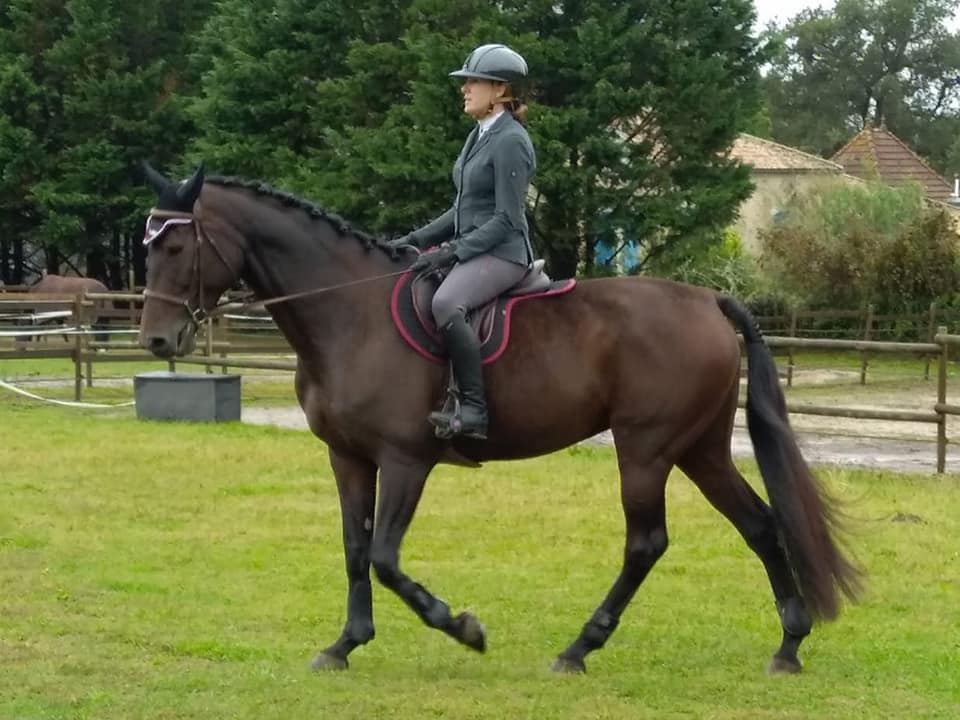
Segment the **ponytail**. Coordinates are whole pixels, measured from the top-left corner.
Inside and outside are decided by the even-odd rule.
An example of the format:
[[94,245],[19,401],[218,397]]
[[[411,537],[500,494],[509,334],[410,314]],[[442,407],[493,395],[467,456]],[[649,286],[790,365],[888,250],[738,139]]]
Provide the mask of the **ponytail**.
[[507,104],[506,108],[513,118],[525,126],[527,124],[528,110],[528,106],[520,100],[514,99]]

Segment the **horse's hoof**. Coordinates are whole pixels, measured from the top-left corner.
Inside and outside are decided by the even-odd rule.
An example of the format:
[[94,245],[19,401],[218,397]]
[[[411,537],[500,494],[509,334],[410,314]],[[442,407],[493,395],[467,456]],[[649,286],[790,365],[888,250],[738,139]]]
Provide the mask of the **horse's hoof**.
[[561,656],[556,659],[551,666],[551,670],[556,673],[571,674],[582,674],[586,673],[586,668],[583,660],[567,658]]
[[456,637],[463,644],[478,652],[483,653],[486,648],[485,631],[484,627],[475,616],[467,612],[462,612],[453,620],[457,629]]
[[796,674],[802,672],[802,666],[798,660],[785,658],[775,655],[771,660],[767,667],[767,673],[772,675],[787,674]]
[[343,671],[348,669],[349,665],[347,659],[332,655],[325,652],[321,652],[314,658],[310,664],[310,669],[317,672],[328,671]]

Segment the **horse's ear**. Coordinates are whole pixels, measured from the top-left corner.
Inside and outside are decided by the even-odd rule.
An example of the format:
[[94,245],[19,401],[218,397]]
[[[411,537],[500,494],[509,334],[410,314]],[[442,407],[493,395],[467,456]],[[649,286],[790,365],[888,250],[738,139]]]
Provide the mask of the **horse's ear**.
[[156,170],[144,159],[141,164],[147,183],[160,195],[164,193],[169,187],[171,183],[160,173]]
[[190,178],[181,184],[177,191],[177,197],[179,202],[186,208],[192,208],[198,197],[202,188],[204,180],[204,164],[201,163]]

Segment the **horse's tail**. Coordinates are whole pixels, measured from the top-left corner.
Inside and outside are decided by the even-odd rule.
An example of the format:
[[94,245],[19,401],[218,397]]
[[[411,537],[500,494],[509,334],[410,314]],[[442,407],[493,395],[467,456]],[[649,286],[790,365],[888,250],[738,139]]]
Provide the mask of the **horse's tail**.
[[839,611],[838,589],[852,601],[856,597],[860,583],[860,572],[842,553],[832,536],[839,525],[832,504],[803,458],[788,420],[784,395],[780,387],[775,364],[754,317],[738,301],[726,296],[718,296],[719,308],[743,333],[748,365],[746,410],[749,432],[760,471],[791,570],[807,608],[816,619],[834,619]]

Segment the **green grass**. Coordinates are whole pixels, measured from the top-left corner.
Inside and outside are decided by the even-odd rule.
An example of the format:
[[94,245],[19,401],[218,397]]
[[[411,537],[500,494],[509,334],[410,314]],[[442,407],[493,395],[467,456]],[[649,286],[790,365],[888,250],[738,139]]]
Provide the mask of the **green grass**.
[[958,478],[824,470],[823,478],[854,518],[852,545],[869,572],[868,595],[833,624],[818,628],[801,649],[807,670],[799,677],[767,677],[763,670],[780,637],[763,569],[732,529],[679,473],[669,484],[668,513],[672,546],[641,589],[607,648],[589,658],[586,677],[558,677],[548,672],[549,661],[573,637],[610,586],[623,548],[615,459],[608,449],[577,449],[530,461],[492,464],[479,471],[441,467],[432,477],[403,550],[404,569],[458,609],[473,609],[487,626],[489,651],[480,657],[424,626],[392,594],[375,586],[377,639],[354,653],[349,673],[317,676],[306,669],[311,656],[338,635],[345,617],[345,589],[338,506],[324,446],[306,433],[240,425],[159,424],[0,399],[3,457],[0,515],[0,719],[254,718],[954,718],[960,711],[957,659],[960,654],[960,489]]
[[[0,360],[0,379],[7,379],[15,385],[42,397],[61,400],[74,400],[74,366],[70,361],[57,359],[28,359],[24,360]],[[97,403],[119,403],[133,399],[133,378],[137,373],[167,369],[167,363],[142,363],[113,362],[94,364],[93,387],[82,386],[83,401]],[[288,407],[297,405],[294,389],[294,376],[292,372],[244,369],[230,371],[242,374],[242,399],[244,404],[266,407]],[[181,372],[205,372],[201,366],[181,364],[177,369]],[[17,396],[0,387],[0,402],[7,401],[13,402]],[[31,403],[36,401],[16,400],[20,404]],[[132,416],[132,409],[125,413]]]

